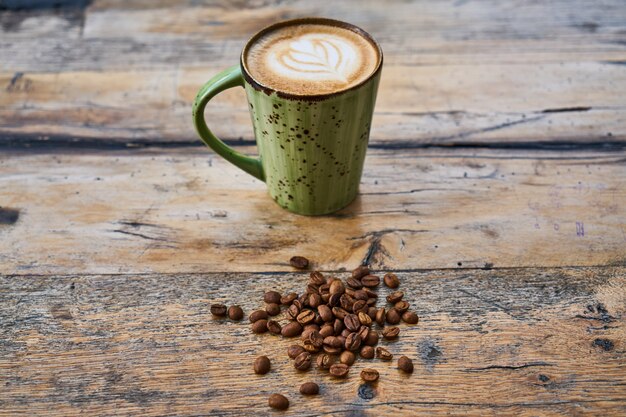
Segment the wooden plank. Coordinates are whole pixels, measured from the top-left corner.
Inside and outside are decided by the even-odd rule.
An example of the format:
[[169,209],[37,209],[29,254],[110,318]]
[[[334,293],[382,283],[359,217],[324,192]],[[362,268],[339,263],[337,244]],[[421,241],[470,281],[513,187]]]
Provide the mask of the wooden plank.
[[[370,143],[374,146],[403,146],[542,142],[555,144],[619,142],[626,143],[626,108],[621,87],[626,84],[626,66],[597,63],[568,63],[538,65],[458,65],[413,67],[388,65],[384,69]],[[191,121],[191,105],[199,87],[222,68],[211,66],[164,71],[29,73],[0,73],[0,84],[5,92],[0,97],[0,135],[5,142],[24,143],[43,141],[98,140],[109,143],[193,142],[197,140]],[[254,140],[244,93],[240,89],[224,92],[209,105],[208,118],[221,121],[214,129],[223,138],[232,141],[242,138],[248,141]]]
[[[0,153],[0,200],[9,220],[0,225],[0,273],[99,273],[243,271],[289,271],[288,259],[295,254],[310,254],[316,268],[331,270],[365,261],[381,268],[403,269],[422,268],[460,268],[591,265],[623,265],[626,261],[626,190],[623,185],[626,174],[626,153],[556,152],[467,150],[369,150],[359,198],[346,210],[328,217],[303,217],[285,212],[267,196],[264,185],[203,148],[181,148],[158,151],[106,151],[91,153]],[[243,147],[243,152],[252,153],[254,149]]]
[[[284,392],[291,400],[291,408],[281,415],[315,416],[476,415],[564,416],[587,415],[623,416],[626,411],[625,299],[626,269],[622,267],[604,268],[519,269],[484,271],[427,271],[399,273],[402,287],[421,319],[417,326],[402,325],[398,342],[382,342],[397,358],[401,353],[414,359],[415,371],[410,377],[400,374],[393,363],[357,360],[346,381],[336,381],[316,369],[301,374],[293,369],[285,350],[294,341],[269,335],[252,335],[248,324],[211,319],[208,306],[214,302],[239,303],[247,313],[262,306],[263,290],[300,291],[308,280],[306,274],[246,274],[46,276],[0,277],[0,384],[0,416],[148,415],[276,415],[266,405],[271,392]],[[251,363],[261,353],[271,357],[274,369],[266,376],[254,375]],[[357,374],[366,366],[376,367],[382,376],[373,388],[362,384]],[[321,396],[304,399],[296,390],[301,383],[312,380],[321,384]]]

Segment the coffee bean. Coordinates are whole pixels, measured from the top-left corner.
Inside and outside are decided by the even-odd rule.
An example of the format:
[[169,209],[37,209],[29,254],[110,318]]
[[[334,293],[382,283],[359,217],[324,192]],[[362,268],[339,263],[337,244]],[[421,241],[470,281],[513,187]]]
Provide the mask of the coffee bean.
[[301,339],[304,340],[308,339],[312,332],[319,331],[319,327],[315,324],[310,324],[305,326],[304,325],[301,335]]
[[361,324],[366,326],[370,326],[372,324],[372,320],[369,315],[365,313],[362,311],[361,310],[358,314],[358,318]]
[[360,266],[358,267],[352,271],[352,278],[356,279],[360,279],[370,273],[370,269],[366,266]]
[[324,304],[323,304],[318,307],[318,312],[323,321],[327,322],[331,321],[334,317],[330,307]]
[[311,366],[311,355],[310,353],[305,351],[297,356],[294,361],[294,366],[297,370],[301,371],[305,371],[309,369]]
[[326,337],[334,335],[334,330],[332,325],[328,323],[325,323],[321,328],[319,332],[321,336],[325,338]]
[[284,337],[293,337],[297,336],[302,333],[302,327],[299,323],[294,321],[295,322],[291,322],[286,325],[282,327],[281,334]]
[[330,367],[334,362],[334,356],[324,353],[317,356],[317,364],[318,368],[326,370],[328,370]]
[[318,294],[310,294],[308,301],[309,306],[313,308],[318,308],[322,302],[322,297]]
[[344,318],[344,324],[346,328],[347,329],[352,332],[358,331],[359,328],[361,324],[357,315],[353,314],[347,314]]
[[318,352],[322,348],[324,339],[317,330],[313,330],[313,331],[304,342],[304,347],[308,352],[313,353]]
[[355,314],[359,312],[364,311],[367,307],[366,301],[362,300],[355,301],[352,307],[352,310]]
[[373,347],[371,346],[363,346],[361,349],[360,353],[361,354],[359,355],[365,359],[373,359],[375,355],[375,351]]
[[339,359],[341,363],[351,366],[355,361],[356,357],[354,353],[349,351],[343,351],[341,354]]
[[290,345],[287,351],[289,358],[294,359],[301,353],[305,351],[303,347],[299,345]]
[[384,338],[388,340],[391,340],[397,338],[400,332],[400,328],[394,326],[392,327],[385,327],[382,332]]
[[362,342],[361,337],[357,334],[359,333],[352,333],[346,338],[344,346],[346,350],[353,351],[357,351],[360,347]]
[[[346,330],[340,335],[336,337],[340,340],[342,348],[345,344],[345,342],[348,335],[351,334],[349,331]],[[344,333],[345,331],[345,335]]]
[[306,382],[301,385],[299,390],[301,394],[306,395],[317,395],[319,392],[319,387],[316,383],[310,382]]
[[305,290],[305,294],[309,295],[314,294],[319,294],[318,286],[312,284],[308,284]]
[[228,307],[228,316],[231,320],[238,321],[242,320],[244,316],[244,313],[241,307],[236,305],[235,305]]
[[369,297],[365,291],[361,289],[354,292],[354,297],[357,301],[358,300],[366,302]]
[[390,324],[397,324],[401,321],[401,317],[399,313],[395,308],[392,308],[387,312],[386,317],[386,321]]
[[365,275],[361,280],[362,285],[365,287],[372,288],[378,286],[380,282],[380,278],[378,276],[372,275]]
[[226,316],[227,311],[227,307],[225,305],[221,304],[214,304],[210,306],[210,311],[212,315],[218,317],[222,317]]
[[346,316],[348,313],[347,311],[340,307],[334,307],[333,306],[332,311],[335,317],[341,320],[343,320]]
[[360,375],[363,380],[367,382],[373,382],[379,379],[379,374],[377,370],[370,368],[366,368],[361,371]]
[[363,344],[364,344],[365,340],[368,338],[370,330],[370,327],[363,325],[359,328],[359,331],[357,332],[361,339]]
[[384,308],[379,308],[376,313],[376,317],[375,320],[378,325],[383,326],[384,326],[386,318],[386,312]]
[[[376,299],[378,298],[378,294],[374,291],[368,288],[363,288],[363,290],[370,299],[372,298]],[[368,302],[370,301],[368,298]]]
[[311,310],[303,310],[298,314],[297,318],[297,322],[304,326],[305,325],[312,322],[315,318],[315,313]]
[[342,308],[347,311],[350,312],[352,311],[352,307],[354,303],[354,298],[353,298],[347,294],[343,294],[340,299],[340,303],[341,307]]
[[279,304],[273,303],[271,303],[266,305],[266,312],[267,312],[269,316],[275,316],[279,314],[281,310]]
[[372,320],[373,321],[375,321],[376,318],[377,308],[372,306],[368,308],[368,314]]
[[402,314],[408,310],[410,306],[409,303],[403,300],[396,303],[395,302],[394,308],[401,314]]
[[329,371],[331,375],[338,378],[342,378],[346,377],[349,371],[349,367],[345,364],[341,363],[337,364],[335,363],[330,367]]
[[376,300],[375,298],[371,298],[367,300],[367,308],[372,307],[376,305]]
[[259,319],[261,320],[258,320],[253,323],[252,324],[251,328],[253,332],[259,334],[267,332],[267,320],[263,319]]
[[260,356],[256,358],[256,359],[253,366],[254,372],[257,374],[266,374],[270,371],[271,365],[269,358],[266,356]]
[[278,322],[273,320],[269,320],[268,322],[267,320],[267,330],[271,333],[276,335],[281,334],[282,327]]
[[386,298],[388,302],[394,304],[398,302],[403,299],[404,293],[401,291],[395,291],[387,296]]
[[351,277],[346,280],[346,284],[352,289],[354,290],[358,290],[362,288],[362,284],[359,280]]
[[330,285],[329,291],[331,295],[336,294],[342,294],[345,292],[345,288],[343,282],[338,279],[333,281]]
[[264,319],[268,319],[268,315],[266,311],[262,310],[257,310],[250,314],[249,319],[250,322],[253,323],[259,320]]
[[296,305],[294,301],[287,310],[285,314],[286,317],[291,320],[295,320],[300,312],[300,308]]
[[344,327],[343,320],[336,318],[333,324],[334,332],[335,335],[339,335],[342,331]]
[[289,405],[289,401],[285,396],[276,393],[269,396],[268,403],[269,407],[279,410],[284,410],[288,409]]
[[391,273],[387,273],[386,275],[385,273],[383,280],[385,285],[389,288],[394,289],[398,287],[400,283],[399,280],[395,274]]
[[336,348],[326,345],[324,345],[322,349],[323,349],[324,352],[330,355],[336,355],[341,353],[343,349],[341,348]]
[[409,374],[413,372],[414,368],[412,360],[406,356],[401,356],[398,360],[398,369],[402,370],[404,372]]
[[376,350],[376,357],[380,359],[385,361],[389,361],[392,360],[393,356],[388,350],[382,347],[377,347]]
[[309,265],[309,261],[307,258],[300,256],[293,256],[290,260],[290,265],[295,268],[300,269],[306,269]]
[[374,330],[370,330],[370,331],[367,338],[364,343],[369,346],[374,346],[378,344],[379,338],[378,332],[377,332]]
[[408,324],[417,324],[419,320],[419,318],[417,314],[411,311],[406,311],[402,316],[402,320]]
[[320,286],[326,284],[326,279],[322,273],[318,271],[315,271],[310,273],[310,283],[314,285]]
[[333,308],[339,306],[340,304],[341,294],[337,293],[338,294],[331,294],[329,297],[328,303],[327,303],[329,307]]
[[278,304],[281,302],[281,295],[279,292],[275,291],[267,291],[264,295],[264,301],[269,304],[271,303]]
[[283,305],[290,305],[294,300],[298,298],[298,296],[296,293],[292,292],[293,293],[290,293],[281,297],[280,302]]
[[335,336],[329,336],[325,338],[324,337],[323,344],[333,348],[339,348],[343,347],[342,340]]

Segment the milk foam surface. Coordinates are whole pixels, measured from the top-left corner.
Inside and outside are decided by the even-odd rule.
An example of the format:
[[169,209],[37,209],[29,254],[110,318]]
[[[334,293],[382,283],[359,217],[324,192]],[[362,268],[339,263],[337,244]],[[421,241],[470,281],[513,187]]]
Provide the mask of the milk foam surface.
[[304,95],[317,94],[325,94],[349,88],[368,78],[375,69],[379,59],[377,48],[367,39],[351,30],[336,26],[320,24],[311,24],[307,23],[278,28],[265,34],[250,46],[245,57],[246,67],[254,79],[264,85],[287,93]]

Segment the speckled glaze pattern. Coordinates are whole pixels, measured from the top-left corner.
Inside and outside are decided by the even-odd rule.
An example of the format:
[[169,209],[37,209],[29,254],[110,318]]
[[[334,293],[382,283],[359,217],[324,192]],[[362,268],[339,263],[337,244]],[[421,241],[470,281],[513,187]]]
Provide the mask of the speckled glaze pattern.
[[295,213],[307,215],[319,215],[331,213],[347,206],[357,195],[368,143],[372,118],[380,76],[380,71],[362,85],[347,92],[322,99],[291,99],[279,97],[276,93],[269,93],[257,89],[248,82],[244,83],[265,179],[271,197],[282,207]]

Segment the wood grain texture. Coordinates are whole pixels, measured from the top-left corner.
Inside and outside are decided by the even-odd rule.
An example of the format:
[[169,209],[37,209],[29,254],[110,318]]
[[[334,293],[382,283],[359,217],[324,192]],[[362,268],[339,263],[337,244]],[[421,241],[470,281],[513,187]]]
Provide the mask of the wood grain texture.
[[266,186],[203,148],[186,148],[149,151],[127,150],[114,152],[76,153],[7,153],[0,156],[0,200],[5,208],[19,211],[16,221],[0,226],[0,273],[113,273],[128,272],[289,271],[290,256],[310,253],[316,268],[329,270],[366,261],[378,267],[398,269],[487,267],[623,265],[626,260],[626,189],[622,186],[626,173],[626,153],[450,150],[370,150],[366,160],[360,196],[349,208],[329,217],[303,217],[285,212],[267,196]]
[[[285,356],[290,340],[267,335],[252,335],[248,324],[212,319],[208,307],[211,302],[239,303],[247,313],[262,306],[263,290],[300,291],[307,280],[306,274],[210,274],[58,276],[0,276],[0,385],[0,415],[61,416],[88,415],[274,415],[266,405],[271,392],[283,392],[291,401],[291,408],[281,415],[317,416],[474,415],[568,416],[587,415],[621,416],[626,412],[625,299],[626,271],[623,267],[601,268],[527,269],[404,272],[399,274],[406,297],[421,317],[418,326],[401,325],[400,340],[385,344],[397,358],[402,353],[414,359],[415,371],[410,378],[398,372],[394,363],[358,360],[346,381],[336,381],[316,370],[298,374]],[[272,358],[273,369],[266,377],[252,374],[252,361],[262,353]],[[373,388],[362,384],[357,374],[368,365],[380,370],[381,379]],[[297,386],[310,379],[321,384],[321,396],[305,399],[297,393]]]

